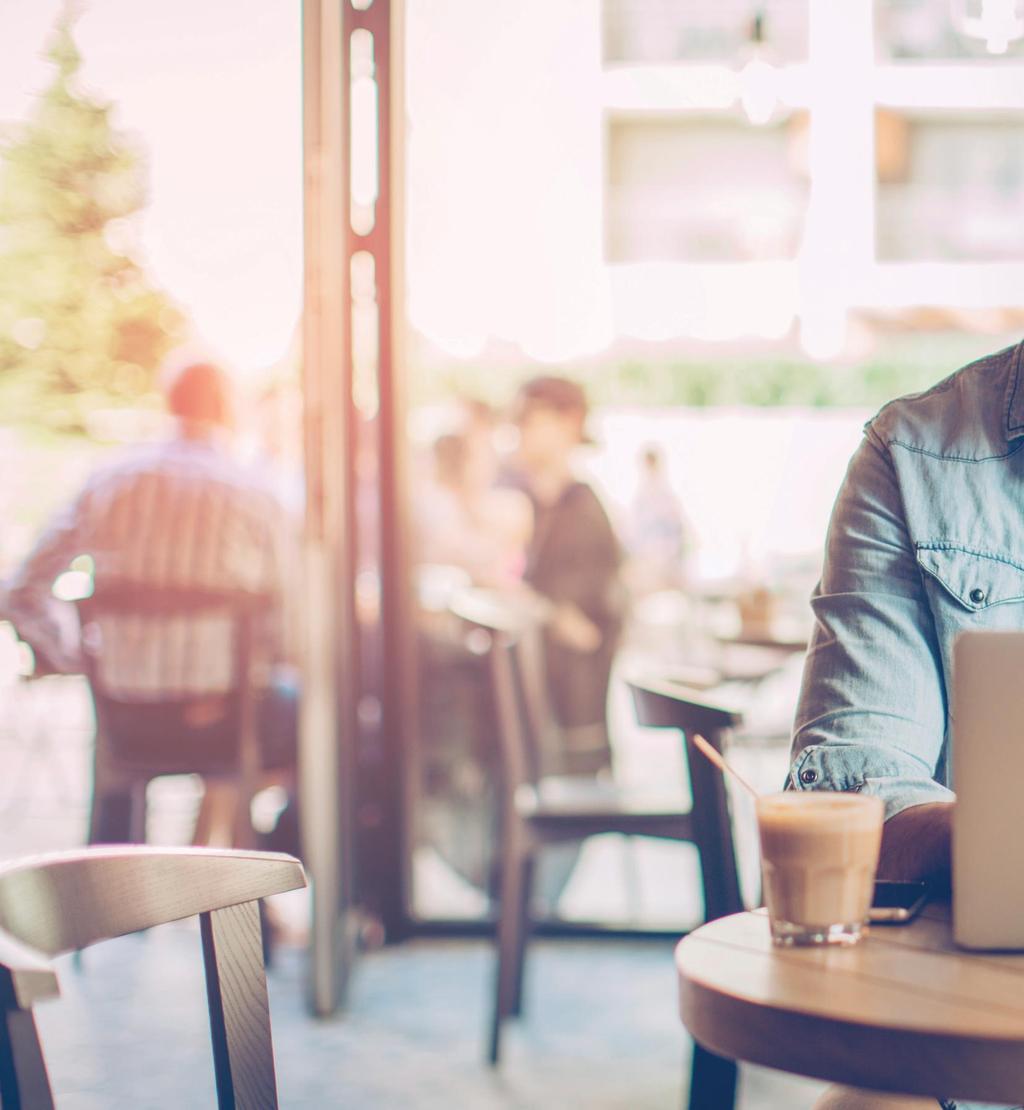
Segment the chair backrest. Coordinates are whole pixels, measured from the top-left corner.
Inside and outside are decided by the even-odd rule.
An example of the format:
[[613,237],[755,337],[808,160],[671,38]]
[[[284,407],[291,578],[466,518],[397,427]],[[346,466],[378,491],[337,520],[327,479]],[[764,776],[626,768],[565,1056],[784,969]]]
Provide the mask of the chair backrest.
[[493,635],[488,659],[499,733],[499,746],[506,791],[513,796],[521,787],[536,788],[541,777],[543,760],[531,716],[529,696],[525,680],[524,645],[522,637],[496,631]]
[[[195,622],[216,618],[230,622],[231,681],[234,687],[243,686],[248,677],[256,621],[271,610],[271,601],[267,596],[234,590],[214,590],[123,582],[97,583],[92,594],[76,601],[81,627],[81,646],[87,675],[94,691],[103,696],[112,696],[104,680],[102,664],[104,627],[125,630],[135,624],[145,631],[147,649],[166,639],[165,650],[170,650],[171,637],[153,637],[152,632],[166,629],[171,622]],[[194,646],[187,635],[175,635],[172,648],[185,659]],[[161,690],[161,699],[173,696],[174,690]]]
[[116,847],[49,855],[0,866],[0,1099],[5,1110],[52,1108],[52,1097],[32,1013],[33,1003],[58,993],[57,978],[49,957],[198,913],[200,918],[219,1107],[277,1107],[276,1088],[258,906],[259,898],[306,886],[302,865],[292,857],[276,854],[198,849],[163,849]]
[[[85,672],[93,696],[98,732],[104,736],[108,752],[155,771],[166,773],[231,769],[240,773],[250,791],[258,775],[260,760],[258,745],[253,670],[257,622],[270,611],[272,602],[267,596],[235,591],[220,591],[175,587],[154,587],[133,583],[112,582],[99,585],[91,596],[76,601],[81,627],[81,646]],[[194,622],[206,619],[223,623],[230,636],[224,646],[229,655],[230,689],[224,692],[237,746],[225,754],[218,746],[202,745],[201,755],[182,744],[181,724],[169,710],[170,703],[187,704],[199,695],[187,688],[159,687],[147,696],[111,690],[103,674],[104,637],[127,633],[141,638],[147,650],[159,644],[182,660],[188,660],[189,638],[174,633],[173,622]],[[140,725],[140,712],[147,714],[145,726]]]
[[150,584],[119,581],[96,583],[93,594],[77,601],[79,608],[92,616],[99,614],[114,615],[138,615],[171,617],[181,615],[194,616],[210,612],[255,613],[266,611],[272,602],[266,595],[236,590],[216,590],[178,586],[154,586]]
[[525,717],[524,724],[529,731],[530,740],[536,754],[537,765],[539,774],[551,773],[551,768],[558,768],[560,774],[566,759],[565,733],[556,717],[549,690],[546,660],[546,645],[543,627],[536,621],[523,628],[517,638],[515,655]]
[[721,753],[724,737],[743,719],[740,713],[703,700],[695,692],[668,682],[632,678],[628,683],[632,695],[638,723],[647,727],[675,729],[682,733],[691,787],[694,840],[701,854],[707,920],[739,912],[744,908],[739,883],[728,795],[722,775],[689,740],[693,733],[699,733]]
[[531,695],[524,677],[528,664],[524,659],[524,639],[531,634],[533,625],[527,616],[483,591],[469,591],[453,600],[450,610],[474,630],[470,648],[485,659],[497,730],[497,746],[501,768],[501,790],[507,800],[522,786],[536,787],[540,774],[540,754],[537,748],[534,715],[536,707],[531,708]]

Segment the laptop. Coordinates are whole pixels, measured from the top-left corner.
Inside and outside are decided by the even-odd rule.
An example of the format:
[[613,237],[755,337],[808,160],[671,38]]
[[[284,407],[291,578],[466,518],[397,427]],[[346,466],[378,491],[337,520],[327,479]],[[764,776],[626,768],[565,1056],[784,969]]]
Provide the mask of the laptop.
[[970,949],[1024,949],[1024,632],[983,631],[961,633],[955,641],[953,656],[953,784],[958,798],[953,825],[953,928],[955,943]]

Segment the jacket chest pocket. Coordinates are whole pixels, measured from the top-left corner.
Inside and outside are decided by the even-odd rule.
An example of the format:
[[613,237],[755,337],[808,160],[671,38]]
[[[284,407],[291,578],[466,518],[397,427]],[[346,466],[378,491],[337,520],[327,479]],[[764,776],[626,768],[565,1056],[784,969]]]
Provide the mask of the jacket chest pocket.
[[916,544],[918,565],[927,575],[941,586],[946,596],[967,611],[980,614],[1005,606],[998,619],[993,612],[993,623],[1024,625],[1024,609],[1017,613],[1012,603],[1024,601],[1024,567],[999,554],[979,551],[941,541]]

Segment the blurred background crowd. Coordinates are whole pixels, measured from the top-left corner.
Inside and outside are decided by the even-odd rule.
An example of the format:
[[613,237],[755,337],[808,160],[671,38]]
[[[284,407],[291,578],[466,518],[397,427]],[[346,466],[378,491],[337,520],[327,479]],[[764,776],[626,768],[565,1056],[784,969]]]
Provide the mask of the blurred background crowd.
[[[557,741],[546,754],[552,773],[660,779],[679,755],[631,724],[620,679],[631,667],[654,665],[735,695],[751,714],[767,784],[778,781],[828,509],[864,419],[890,396],[929,385],[968,360],[1015,339],[1024,315],[1024,247],[1014,215],[1024,174],[1021,21],[996,4],[914,0],[835,5],[823,0],[734,0],[678,5],[649,0],[531,0],[500,9],[463,0],[409,0],[404,6],[404,342],[408,499],[397,511],[408,524],[418,722],[407,807],[412,908],[423,919],[477,918],[486,912],[494,761],[474,650],[450,612],[453,597],[476,589],[542,628]],[[2,8],[0,187],[0,575],[13,584],[35,543],[95,469],[118,465],[127,446],[175,436],[160,394],[169,359],[220,367],[234,397],[216,447],[273,498],[297,543],[307,498],[303,461],[301,37],[296,4],[48,2]],[[81,675],[38,676],[12,621],[0,645],[4,743],[9,749],[4,853],[81,841],[87,817],[92,711]],[[665,924],[692,913],[677,885],[661,881],[677,848],[594,843],[552,879],[552,909],[565,916]],[[366,444],[383,417],[376,379],[379,284],[370,252],[355,252],[351,268],[354,401]],[[380,608],[379,454],[360,447],[355,463],[361,528],[355,589],[359,619],[372,624]],[[188,840],[203,785],[179,776],[151,786],[153,835]],[[379,73],[372,35],[357,30],[352,41],[352,130],[356,141],[375,127]],[[351,171],[351,227],[371,234],[381,185],[378,147],[357,141]],[[264,824],[271,829],[294,788],[280,781]],[[53,727],[40,757],[39,714]]]

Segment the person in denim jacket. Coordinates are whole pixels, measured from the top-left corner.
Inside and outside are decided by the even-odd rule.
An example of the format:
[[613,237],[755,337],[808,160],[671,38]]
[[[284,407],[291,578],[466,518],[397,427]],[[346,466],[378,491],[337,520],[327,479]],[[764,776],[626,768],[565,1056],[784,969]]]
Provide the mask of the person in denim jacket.
[[[828,532],[822,576],[812,598],[815,624],[795,720],[789,789],[863,791],[882,798],[886,815],[879,874],[892,878],[919,878],[948,888],[953,804],[950,741],[951,656],[956,634],[969,629],[1024,629],[1024,343],[976,361],[926,391],[889,402],[867,425],[837,498]],[[878,1100],[878,1096],[833,1090],[821,1103],[830,1107],[936,1106],[927,1100]],[[942,1107],[981,1110],[979,1106],[945,1101]]]

